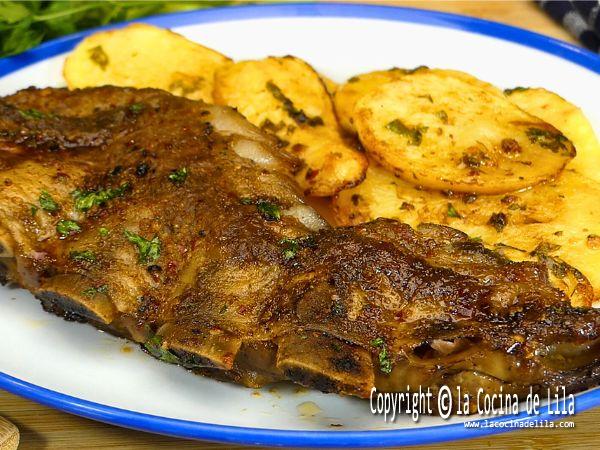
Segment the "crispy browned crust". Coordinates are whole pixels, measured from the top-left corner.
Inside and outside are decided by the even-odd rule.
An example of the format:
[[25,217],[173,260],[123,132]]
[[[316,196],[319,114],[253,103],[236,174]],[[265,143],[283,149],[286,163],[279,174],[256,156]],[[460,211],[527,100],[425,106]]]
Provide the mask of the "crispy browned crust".
[[[297,220],[310,212],[286,172],[291,166],[264,137],[232,111],[171,96],[159,91],[107,87],[80,91],[30,89],[0,100],[0,179],[5,180],[0,191],[0,225],[16,243],[10,250],[17,268],[0,270],[1,277],[20,283],[39,297],[47,310],[142,342],[151,339],[147,347],[153,355],[209,376],[255,387],[285,379],[324,391],[367,397],[372,386],[382,390],[405,390],[408,385],[430,387],[461,384],[463,391],[475,393],[478,387],[525,395],[531,385],[535,390],[564,384],[570,392],[598,383],[600,350],[600,315],[596,310],[570,307],[563,293],[549,285],[547,269],[540,264],[511,262],[451,228],[426,224],[416,230],[392,220],[380,220],[354,227],[333,229]],[[120,186],[128,182],[126,193],[88,211],[74,213],[73,192]],[[140,263],[134,246],[123,236],[126,230],[160,241],[160,257],[151,263]],[[270,156],[270,162],[255,162],[234,151],[240,139],[252,140]],[[83,231],[61,239],[54,231],[57,221],[74,216]],[[61,209],[57,211],[30,210],[42,189],[49,192]],[[278,207],[282,214],[278,221],[257,206],[262,201]],[[189,172],[184,182],[175,184],[168,176],[182,166]],[[72,260],[71,251],[91,250],[95,261]],[[23,168],[35,171],[36,177],[23,177]],[[103,288],[86,296],[86,288]]]

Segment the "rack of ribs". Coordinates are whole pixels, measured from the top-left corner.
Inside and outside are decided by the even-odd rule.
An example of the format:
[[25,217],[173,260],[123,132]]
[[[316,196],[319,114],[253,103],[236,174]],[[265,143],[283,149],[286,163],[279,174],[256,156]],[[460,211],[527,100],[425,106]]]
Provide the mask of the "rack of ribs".
[[480,388],[519,395],[563,385],[571,393],[597,384],[600,376],[600,311],[570,306],[568,297],[550,283],[547,267],[534,262],[511,262],[460,232],[444,226],[424,225],[416,229],[395,221],[381,220],[349,228],[331,228],[304,200],[289,174],[298,169],[298,161],[283,155],[275,139],[260,132],[234,110],[175,97],[159,90],[104,87],[74,91],[31,88],[0,99],[0,262],[3,281],[15,283],[31,291],[48,311],[138,341],[149,354],[197,373],[254,387],[284,379],[326,392],[368,397],[372,386],[381,391],[405,391],[409,385],[437,390],[441,385],[459,386],[472,395]]

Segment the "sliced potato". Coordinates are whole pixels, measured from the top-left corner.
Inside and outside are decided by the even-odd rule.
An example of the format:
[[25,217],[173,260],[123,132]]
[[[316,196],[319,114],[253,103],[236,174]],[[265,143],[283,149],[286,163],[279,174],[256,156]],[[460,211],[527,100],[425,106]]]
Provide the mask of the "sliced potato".
[[166,90],[174,94],[196,100],[212,102],[213,79],[216,69],[230,62],[229,58],[213,50],[191,41],[169,30],[143,24],[133,24],[121,29],[99,32],[84,39],[66,59],[63,70],[68,85],[70,89],[108,85],[142,88],[148,87]]
[[600,295],[600,210],[596,206],[600,193],[600,184],[586,178],[571,170],[565,170],[556,183],[541,184],[523,192],[475,197],[468,194],[444,194],[440,192],[422,190],[392,174],[380,166],[370,163],[365,181],[356,187],[340,192],[333,200],[334,215],[338,225],[350,225],[366,222],[379,217],[393,218],[415,227],[428,222],[449,225],[466,233],[501,251],[509,251],[511,259],[524,260],[534,260],[543,255],[533,254],[538,247],[550,249],[550,256],[566,263],[582,272],[594,288],[593,294],[585,279],[571,279],[576,272],[565,270],[563,276],[555,278],[555,284],[569,294],[574,304],[589,304]]
[[600,144],[589,121],[580,109],[556,94],[543,88],[518,88],[506,91],[510,100],[525,111],[544,120],[563,132],[565,136],[573,142],[577,151],[577,156],[568,164],[567,168],[572,169],[593,180],[600,181]]
[[352,134],[356,134],[356,129],[354,125],[354,111],[357,101],[365,95],[375,90],[380,86],[386,83],[397,80],[406,74],[407,70],[398,68],[390,68],[392,69],[371,72],[354,76],[348,79],[346,83],[338,87],[334,96],[334,104],[336,113],[340,124],[345,131]]
[[414,184],[433,189],[484,194],[497,194],[523,189],[554,178],[576,154],[572,144],[558,129],[512,104],[500,90],[467,74],[451,71],[435,70],[423,70],[383,85],[357,102],[354,118],[359,137],[367,152],[376,160],[402,178]]
[[305,62],[293,56],[282,57],[271,57],[258,61],[245,61],[223,67],[216,74],[213,95],[215,102],[237,108],[249,121],[265,130],[273,133],[280,139],[283,149],[299,158],[304,164],[294,176],[307,195],[330,196],[345,188],[357,184],[364,178],[367,162],[364,154],[347,144],[340,135],[331,99],[319,75]]

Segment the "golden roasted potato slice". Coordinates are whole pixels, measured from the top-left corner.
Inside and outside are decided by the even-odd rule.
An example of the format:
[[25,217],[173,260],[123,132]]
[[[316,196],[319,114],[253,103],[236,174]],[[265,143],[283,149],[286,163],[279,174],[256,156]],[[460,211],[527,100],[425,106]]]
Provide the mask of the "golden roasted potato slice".
[[437,223],[454,227],[502,252],[508,252],[511,258],[523,260],[540,260],[548,265],[553,275],[555,284],[569,294],[573,304],[582,305],[591,303],[600,296],[600,210],[595,206],[600,195],[600,184],[567,169],[555,183],[544,183],[524,191],[499,195],[476,196],[472,194],[456,194],[423,190],[399,178],[375,163],[370,163],[365,181],[356,187],[340,192],[333,200],[334,217],[338,225],[350,225],[366,222],[379,217],[393,218],[416,227],[422,223]]
[[433,189],[486,194],[497,194],[523,189],[554,178],[576,154],[572,144],[558,129],[517,107],[498,89],[464,73],[439,70],[423,70],[386,84],[358,100],[354,117],[359,137],[368,154],[399,176],[411,183]]
[[600,181],[600,144],[589,121],[580,109],[556,94],[543,88],[516,88],[505,91],[511,101],[528,113],[538,117],[562,131],[565,136],[573,142],[577,151],[577,156],[568,164],[567,168],[572,169],[593,180]]
[[303,162],[303,166],[294,176],[307,195],[320,196],[331,196],[342,189],[358,184],[364,177],[368,160],[363,154],[345,142],[340,135],[331,99],[320,77],[306,62],[294,57],[281,57],[271,57],[257,61],[245,61],[222,67],[216,74],[213,94],[215,102],[237,108],[249,121],[267,131],[274,133],[280,140],[284,150],[296,156]]
[[213,80],[216,69],[230,62],[229,58],[213,50],[191,41],[169,30],[143,24],[133,24],[121,29],[99,32],[84,39],[66,59],[62,72],[70,89],[107,85],[124,86],[140,88],[152,87],[167,90],[173,94],[212,103]]
[[348,79],[345,84],[339,86],[334,95],[334,104],[339,123],[345,131],[352,134],[356,134],[356,129],[354,125],[354,111],[357,101],[365,95],[372,92],[382,85],[389,82],[397,80],[406,74],[408,70],[397,68],[390,68],[392,69],[371,72],[354,76]]

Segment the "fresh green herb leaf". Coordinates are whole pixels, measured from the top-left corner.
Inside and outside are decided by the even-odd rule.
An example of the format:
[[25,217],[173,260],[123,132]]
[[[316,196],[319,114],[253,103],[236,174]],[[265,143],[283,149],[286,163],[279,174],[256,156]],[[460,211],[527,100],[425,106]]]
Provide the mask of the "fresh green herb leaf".
[[250,205],[254,203],[252,199],[248,197],[244,197],[240,198],[240,203],[243,205]]
[[47,191],[43,190],[40,195],[38,200],[41,207],[44,211],[50,212],[54,212],[58,211],[59,207],[59,205],[55,202],[51,196]]
[[312,127],[323,125],[324,123],[321,117],[308,117],[304,111],[295,107],[294,103],[282,92],[280,88],[271,81],[267,81],[266,86],[267,90],[272,94],[274,98],[282,103],[284,109],[293,120],[300,125],[308,125]]
[[91,60],[96,64],[104,71],[109,63],[109,59],[102,46],[98,45],[98,46],[92,48],[87,51]]
[[269,221],[276,221],[280,220],[281,216],[281,211],[280,207],[275,204],[266,201],[260,200],[262,201],[258,201],[256,205],[259,212],[263,218]]
[[188,175],[188,173],[187,168],[184,167],[173,171],[168,175],[168,179],[172,182],[176,184],[182,184],[186,179]]
[[80,251],[71,251],[69,255],[71,260],[78,261],[88,262],[92,263],[96,261],[96,256],[93,251],[87,250],[82,250]]
[[131,186],[127,182],[116,188],[101,189],[96,191],[87,191],[83,192],[78,190],[72,192],[71,194],[74,198],[75,202],[75,209],[81,211],[87,211],[96,206],[107,204],[108,201],[118,197],[122,197],[129,188]]
[[29,109],[23,110],[19,110],[19,114],[23,117],[27,119],[31,119],[36,120],[44,118],[46,115],[40,111],[36,109],[31,108]]
[[164,362],[172,364],[180,364],[179,358],[173,353],[167,349],[163,347],[163,340],[161,336],[157,335],[152,335],[143,345],[145,350],[153,356]]
[[57,223],[56,228],[57,232],[63,237],[67,236],[81,232],[81,228],[77,222],[70,220],[61,220]]
[[35,205],[31,204],[30,207],[30,212],[31,216],[35,216],[38,210],[38,207]]
[[428,127],[421,126],[411,127],[408,126],[398,119],[395,119],[386,125],[386,128],[391,131],[400,135],[407,137],[409,140],[410,145],[419,146],[422,141],[423,134],[427,131]]
[[447,206],[447,215],[448,217],[457,218],[463,218],[453,205],[452,203],[448,203]]
[[10,1],[0,1],[0,57],[10,56],[19,53],[37,45],[43,41],[89,28],[120,22],[133,20],[145,16],[228,4],[234,2],[225,0],[163,1],[155,0],[137,1],[60,1],[28,1],[24,2]]
[[142,263],[153,263],[160,257],[161,244],[157,235],[152,240],[148,240],[125,229],[124,234],[127,239],[136,246],[139,254],[139,261]]
[[107,237],[110,232],[107,228],[103,227],[100,227],[98,231],[101,237]]

